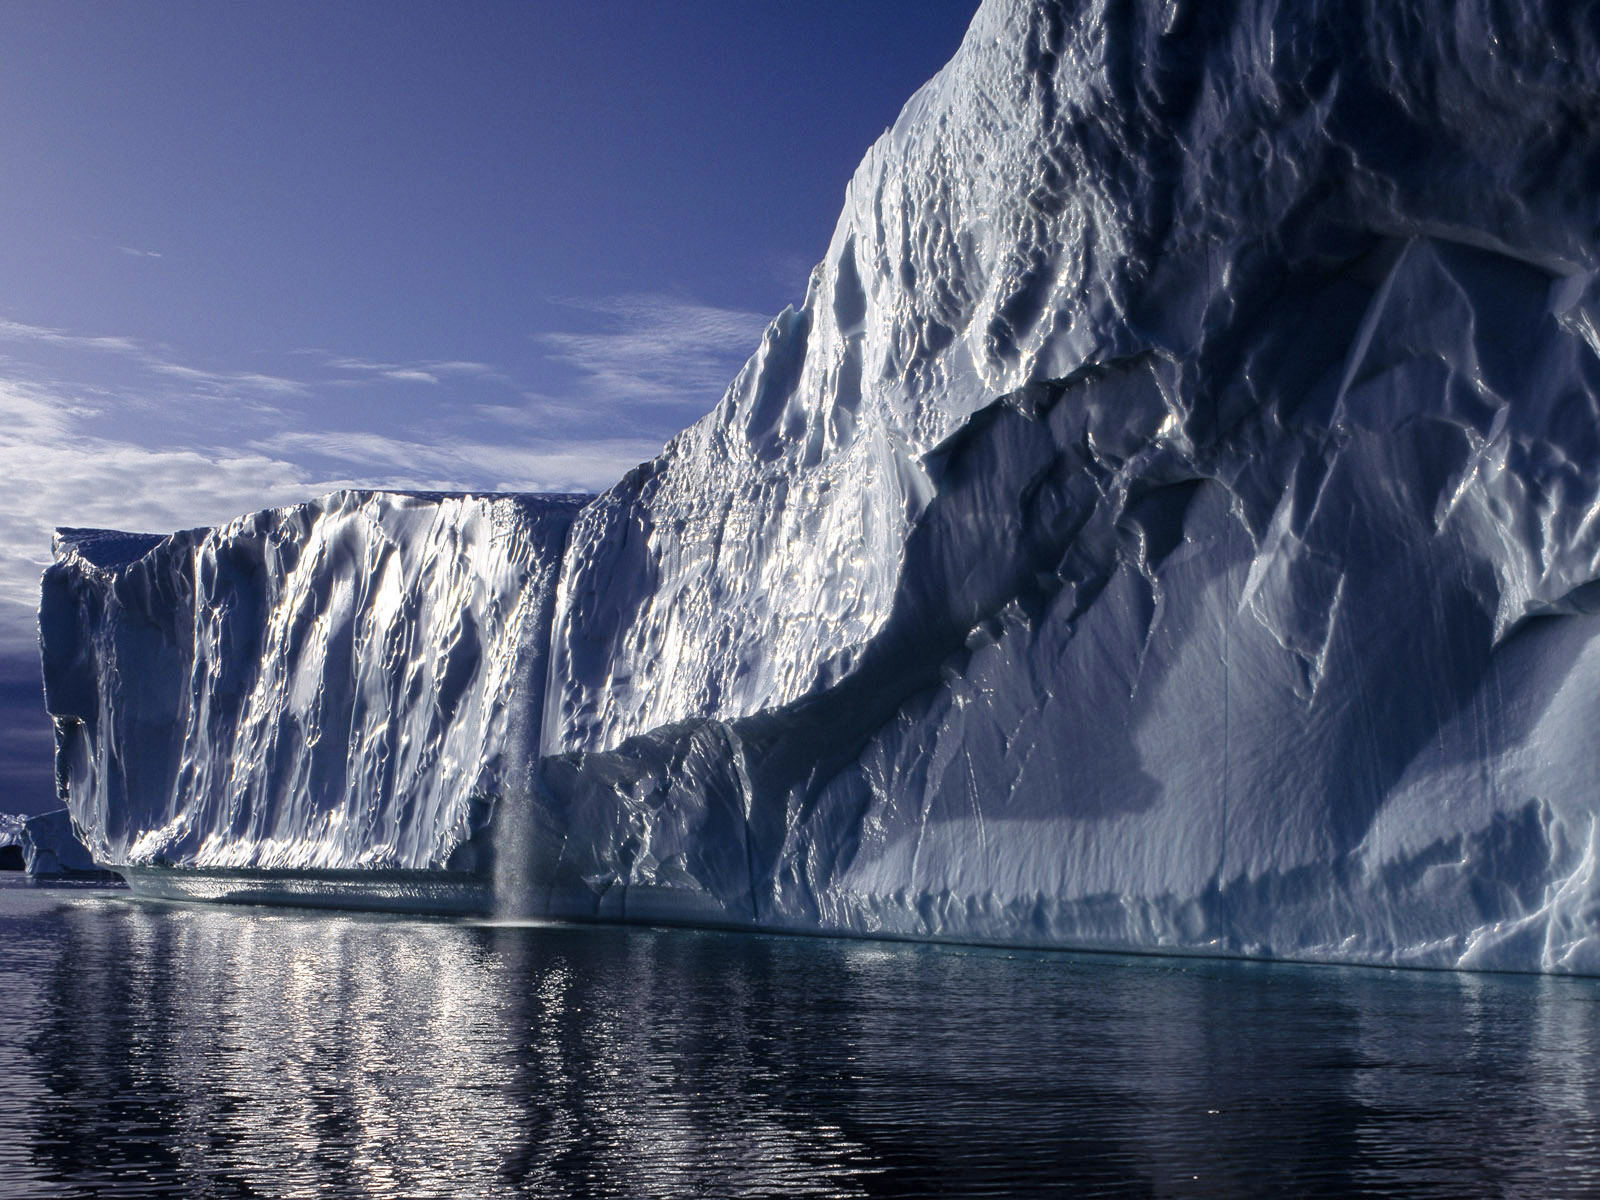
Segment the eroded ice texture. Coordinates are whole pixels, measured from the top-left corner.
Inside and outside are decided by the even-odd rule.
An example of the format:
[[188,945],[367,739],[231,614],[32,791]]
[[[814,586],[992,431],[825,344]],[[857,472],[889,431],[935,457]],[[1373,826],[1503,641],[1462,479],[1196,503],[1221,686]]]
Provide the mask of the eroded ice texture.
[[22,814],[8,814],[0,813],[0,870],[18,870],[26,867],[26,859],[23,852],[23,831],[28,818]]
[[311,503],[257,513],[222,528],[156,537],[63,529],[42,587],[41,634],[47,708],[56,722],[58,780],[73,815],[97,861],[218,866],[435,868],[465,866],[458,853],[485,821],[510,772],[525,769],[543,695],[556,566],[578,498],[341,492]]
[[911,935],[1425,964],[1600,970],[1596,739],[1587,731],[1600,698],[1600,286],[1600,28],[1567,3],[1065,4],[985,2],[960,52],[866,157],[802,308],[780,316],[717,410],[581,514],[563,570],[545,734],[547,792],[535,864],[553,909]]

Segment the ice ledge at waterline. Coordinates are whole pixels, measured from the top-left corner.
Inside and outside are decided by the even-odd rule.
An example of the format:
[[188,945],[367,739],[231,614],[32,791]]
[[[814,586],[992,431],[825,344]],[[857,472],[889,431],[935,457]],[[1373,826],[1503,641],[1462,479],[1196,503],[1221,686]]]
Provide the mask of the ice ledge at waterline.
[[40,618],[46,705],[56,725],[58,782],[81,835],[98,862],[164,862],[208,867],[425,869],[473,865],[470,838],[488,822],[493,796],[531,767],[543,697],[555,575],[564,539],[582,497],[406,494],[351,491],[242,518],[223,528],[154,536],[78,530],[58,532],[55,563],[45,572]]

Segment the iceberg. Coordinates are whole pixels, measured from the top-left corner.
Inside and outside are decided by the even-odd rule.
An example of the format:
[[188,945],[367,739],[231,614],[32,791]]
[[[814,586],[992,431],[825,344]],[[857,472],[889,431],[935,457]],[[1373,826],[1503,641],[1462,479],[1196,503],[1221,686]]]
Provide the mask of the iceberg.
[[[866,155],[802,305],[778,316],[715,410],[593,501],[350,496],[158,542],[64,532],[46,579],[40,631],[65,796],[101,862],[205,867],[496,870],[504,902],[537,914],[996,943],[1600,974],[1600,750],[1586,728],[1600,691],[1600,33],[1563,3],[1190,6],[985,0],[959,52]],[[522,533],[516,555],[482,533],[492,504]]]
[[93,859],[80,838],[68,809],[60,809],[25,819],[18,839],[24,868],[30,877],[44,879],[115,879],[114,875],[101,868]]
[[23,853],[23,830],[28,818],[23,814],[0,814],[0,870],[18,871],[25,869],[26,862]]

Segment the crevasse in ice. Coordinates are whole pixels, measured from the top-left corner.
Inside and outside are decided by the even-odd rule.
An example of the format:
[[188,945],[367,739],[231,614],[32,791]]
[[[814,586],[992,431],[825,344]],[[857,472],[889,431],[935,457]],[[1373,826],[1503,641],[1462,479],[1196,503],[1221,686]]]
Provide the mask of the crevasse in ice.
[[[1599,749],[1587,729],[1600,696],[1600,283],[1600,27],[1567,3],[1129,4],[988,0],[954,58],[865,157],[802,307],[781,314],[716,410],[595,501],[543,549],[549,677],[521,735],[543,757],[514,827],[524,907],[551,913],[1055,945],[1179,950],[1351,961],[1600,972]],[[78,630],[80,715],[52,692],[73,811],[112,814],[100,853],[233,863],[438,865],[474,841],[464,791],[491,797],[503,699],[488,677],[472,706],[428,727],[443,764],[415,796],[381,774],[327,776],[293,737],[253,732],[226,788],[214,752],[163,773],[160,803],[105,749],[145,720],[201,726],[208,747],[254,728],[240,703],[212,718],[210,673],[147,696],[107,667],[101,581],[67,537],[57,569],[96,586],[45,594],[46,673],[54,621]],[[309,659],[291,671],[246,638],[205,667],[266,672],[262,703],[293,711],[343,685],[358,699],[437,652],[390,655],[353,685]],[[161,555],[99,569],[122,586]],[[378,573],[363,562],[339,577],[361,592]],[[395,618],[419,642],[425,607]]]

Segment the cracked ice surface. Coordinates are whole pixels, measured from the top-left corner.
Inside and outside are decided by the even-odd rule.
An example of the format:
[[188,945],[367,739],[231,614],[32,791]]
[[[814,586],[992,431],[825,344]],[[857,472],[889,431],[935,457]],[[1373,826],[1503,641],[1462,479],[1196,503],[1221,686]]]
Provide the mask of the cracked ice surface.
[[[825,262],[814,273],[803,307],[780,315],[715,412],[585,513],[565,567],[556,653],[559,703],[547,726],[547,747],[594,750],[691,714],[736,717],[804,694],[837,676],[882,623],[899,578],[899,549],[930,488],[920,459],[978,408],[1028,382],[1151,351],[1183,361],[1170,412],[1201,455],[1220,431],[1250,412],[1309,404],[1335,437],[1385,401],[1389,361],[1433,354],[1427,404],[1443,388],[1442,419],[1492,468],[1495,412],[1518,391],[1537,385],[1501,344],[1496,321],[1562,311],[1565,330],[1595,345],[1594,36],[1563,5],[1250,5],[1232,22],[1202,5],[985,3],[956,58],[910,102],[852,179]],[[1538,578],[1557,542],[1531,529],[1500,569]],[[1427,304],[1429,349],[1396,344],[1392,316]],[[1496,286],[1475,270],[1541,292],[1530,306],[1472,307]],[[1327,347],[1343,349],[1343,369],[1325,373]]]

